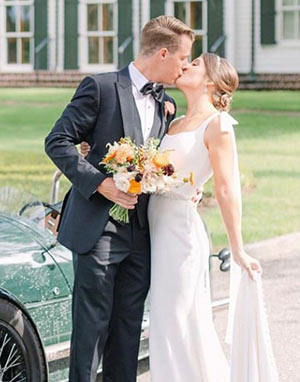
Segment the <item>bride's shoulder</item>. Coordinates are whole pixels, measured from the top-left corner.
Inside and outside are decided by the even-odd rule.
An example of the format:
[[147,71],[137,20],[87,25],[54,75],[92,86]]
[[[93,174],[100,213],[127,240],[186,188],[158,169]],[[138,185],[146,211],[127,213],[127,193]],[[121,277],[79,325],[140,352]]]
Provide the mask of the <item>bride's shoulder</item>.
[[217,114],[215,118],[214,118],[209,122],[205,131],[204,139],[205,145],[208,147],[212,142],[214,146],[218,144],[217,142],[222,142],[225,138],[223,133],[228,133],[230,135],[234,135],[234,131],[233,126],[239,123],[227,112],[222,111]]

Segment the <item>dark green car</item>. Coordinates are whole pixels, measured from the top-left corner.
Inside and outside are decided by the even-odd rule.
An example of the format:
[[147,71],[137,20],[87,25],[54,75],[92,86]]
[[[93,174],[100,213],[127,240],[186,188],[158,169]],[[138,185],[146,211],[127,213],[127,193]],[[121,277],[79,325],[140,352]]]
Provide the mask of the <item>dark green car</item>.
[[71,331],[71,290],[73,275],[70,251],[56,243],[55,237],[48,231],[40,229],[25,219],[17,218],[6,215],[0,215],[0,362],[0,381],[29,381],[33,382],[52,381],[60,381],[66,379],[67,362],[61,363],[58,369],[55,361],[68,357],[67,356]]
[[[0,357],[0,382],[8,381],[21,382],[66,381],[68,374],[68,363],[71,328],[71,292],[73,281],[73,274],[71,252],[56,242],[55,236],[49,231],[21,216],[12,216],[5,214],[0,214]],[[141,343],[140,358],[147,357],[147,323],[143,331]]]

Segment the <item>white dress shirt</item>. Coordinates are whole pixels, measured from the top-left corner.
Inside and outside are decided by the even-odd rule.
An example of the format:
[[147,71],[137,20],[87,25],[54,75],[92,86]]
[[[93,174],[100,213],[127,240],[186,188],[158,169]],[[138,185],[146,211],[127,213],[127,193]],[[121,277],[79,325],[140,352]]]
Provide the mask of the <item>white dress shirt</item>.
[[150,134],[153,125],[155,108],[155,100],[151,94],[147,95],[143,95],[139,90],[149,81],[137,68],[132,61],[129,65],[129,73],[131,78],[132,84],[132,90],[135,101],[140,118],[143,137],[145,142]]

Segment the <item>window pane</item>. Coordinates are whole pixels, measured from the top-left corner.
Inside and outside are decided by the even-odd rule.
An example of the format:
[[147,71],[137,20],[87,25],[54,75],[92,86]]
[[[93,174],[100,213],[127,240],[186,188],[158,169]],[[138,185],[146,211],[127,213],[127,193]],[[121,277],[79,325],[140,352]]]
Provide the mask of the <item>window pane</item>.
[[87,19],[88,31],[97,31],[98,29],[98,6],[95,4],[91,4],[87,6]]
[[16,30],[16,6],[8,6],[6,9],[6,31],[9,32],[15,32]]
[[283,0],[283,3],[281,4],[286,5],[294,5],[295,4],[297,0]]
[[113,26],[113,4],[103,4],[102,7],[102,30],[105,31],[113,31],[114,27]]
[[177,2],[175,3],[174,4],[174,16],[184,22],[186,22],[186,3],[182,2]]
[[20,30],[23,31],[27,32],[30,31],[30,6],[21,6],[20,9]]
[[89,37],[88,40],[88,60],[89,64],[98,64],[99,62],[99,38],[97,37]]
[[9,38],[7,39],[8,63],[17,63],[17,39],[15,38]]
[[30,63],[30,39],[28,38],[22,38],[22,62],[23,64],[27,64]]
[[193,44],[192,51],[192,59],[194,59],[201,55],[203,52],[203,43],[202,36],[195,36],[195,40]]
[[295,12],[291,11],[286,11],[284,12],[283,13],[283,38],[286,39],[295,39],[296,31],[296,23]]
[[190,6],[191,6],[191,22],[190,27],[193,29],[202,29],[202,2],[192,2]]
[[104,37],[103,40],[103,62],[104,64],[108,64],[113,63],[113,37]]

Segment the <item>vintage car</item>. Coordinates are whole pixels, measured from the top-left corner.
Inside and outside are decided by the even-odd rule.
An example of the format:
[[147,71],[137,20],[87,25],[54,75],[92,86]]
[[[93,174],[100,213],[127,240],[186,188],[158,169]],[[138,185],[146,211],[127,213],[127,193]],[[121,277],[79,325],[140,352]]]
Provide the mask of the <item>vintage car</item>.
[[[29,201],[21,197],[21,206],[16,201],[18,194],[6,189],[0,192],[0,344],[0,382],[8,381],[23,382],[66,381],[68,376],[68,363],[71,328],[71,310],[73,275],[71,252],[57,242],[55,232],[55,219],[59,216],[60,204],[41,203],[31,198]],[[148,358],[148,309],[146,308],[144,318],[139,357],[140,362]],[[222,270],[228,270],[228,251],[223,252],[218,255],[222,262]],[[17,205],[17,213],[2,207],[8,203],[6,199],[12,199],[15,210]],[[214,302],[214,307],[225,306],[226,301]],[[1,198],[2,194],[11,196],[6,198]]]

